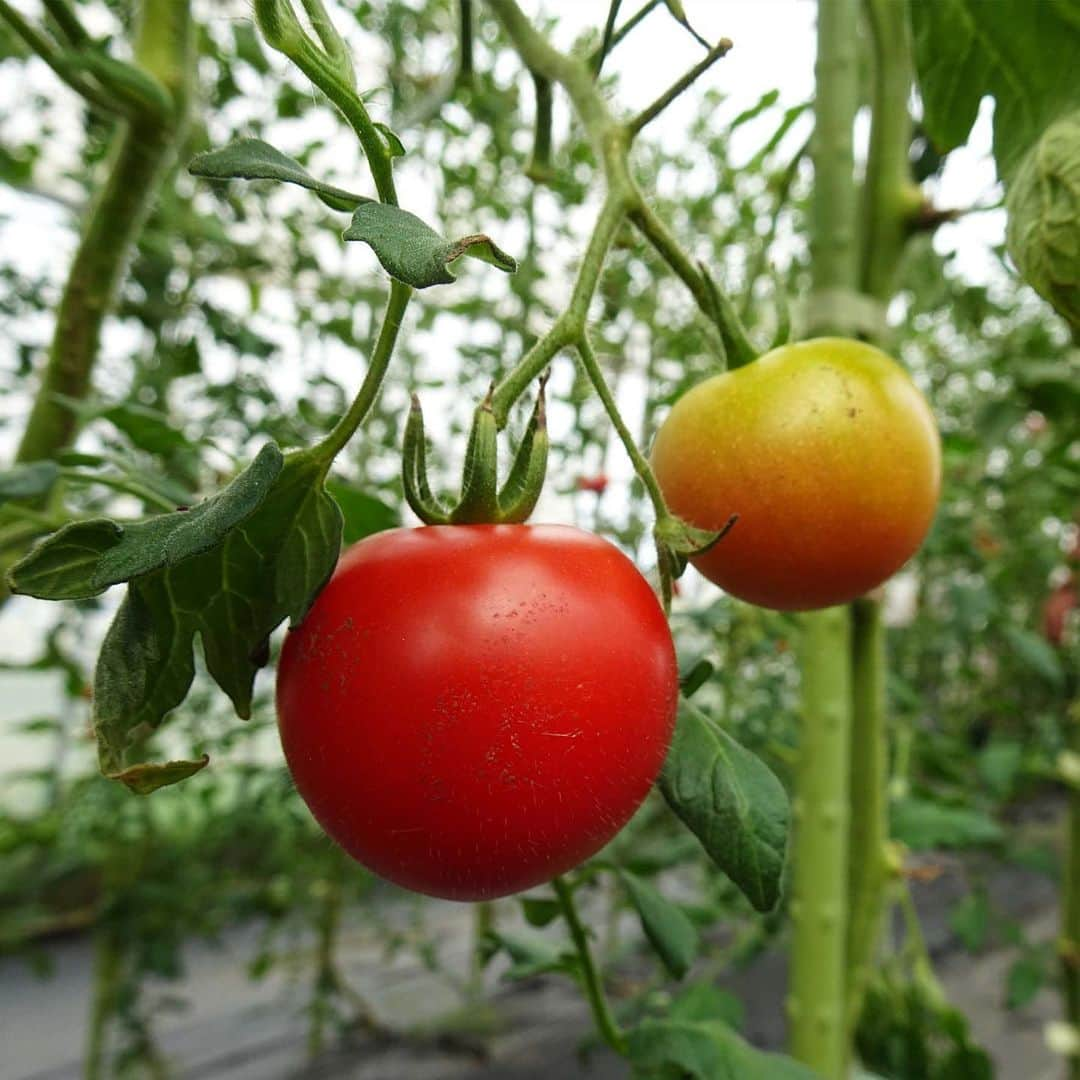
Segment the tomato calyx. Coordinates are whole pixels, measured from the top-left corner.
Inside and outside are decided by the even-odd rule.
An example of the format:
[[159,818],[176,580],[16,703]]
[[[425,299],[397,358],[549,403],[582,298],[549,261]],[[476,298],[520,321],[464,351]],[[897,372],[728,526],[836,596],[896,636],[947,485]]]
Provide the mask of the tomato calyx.
[[658,519],[654,529],[654,535],[661,575],[662,589],[666,605],[670,603],[674,583],[684,573],[690,559],[705,554],[722,541],[737,523],[738,515],[733,513],[719,531],[703,530],[670,513]]
[[414,393],[403,441],[403,484],[406,501],[423,523],[430,525],[463,524],[517,524],[525,521],[536,507],[545,479],[548,449],[545,403],[546,374],[541,380],[537,400],[512,462],[510,471],[500,488],[498,481],[497,460],[498,424],[492,409],[492,389],[476,409],[466,451],[460,497],[454,505],[448,506],[432,492],[427,473],[425,428],[419,398]]

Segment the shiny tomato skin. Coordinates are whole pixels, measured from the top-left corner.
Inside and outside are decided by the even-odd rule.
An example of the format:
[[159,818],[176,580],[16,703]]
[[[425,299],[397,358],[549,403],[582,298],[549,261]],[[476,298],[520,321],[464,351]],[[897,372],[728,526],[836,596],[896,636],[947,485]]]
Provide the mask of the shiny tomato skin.
[[448,899],[475,900],[507,895],[544,882],[591,856],[623,826],[647,794],[662,764],[672,735],[677,699],[677,670],[670,630],[652,589],[625,555],[601,538],[567,526],[477,525],[396,529],[369,537],[350,548],[301,625],[286,636],[277,674],[278,723],[286,758],[299,791],[328,835],[375,873],[414,891]]
[[851,601],[885,581],[916,552],[932,524],[940,489],[941,458],[938,431],[929,405],[904,370],[880,350],[859,341],[823,337],[778,348],[743,367],[707,379],[678,399],[655,439],[651,462],[670,509],[694,525],[717,530],[735,513],[739,520],[727,537],[693,563],[701,573],[729,593],[757,605],[782,610],[809,610]]

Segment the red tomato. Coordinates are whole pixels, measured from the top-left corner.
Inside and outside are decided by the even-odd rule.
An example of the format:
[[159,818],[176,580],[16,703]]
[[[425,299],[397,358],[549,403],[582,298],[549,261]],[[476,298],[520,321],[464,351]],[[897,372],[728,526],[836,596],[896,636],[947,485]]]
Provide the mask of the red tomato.
[[278,719],[285,755],[299,791],[326,832],[359,861],[382,876],[412,890],[450,899],[475,900],[510,894],[544,882],[591,856],[616,834],[642,802],[662,765],[673,729],[678,687],[673,641],[656,597],[633,563],[614,546],[593,535],[565,526],[475,525],[392,530],[369,537],[349,549],[302,624],[286,637],[277,674]]
[[580,476],[576,481],[577,490],[583,492],[589,492],[598,495],[603,495],[608,484],[608,480],[605,474],[598,474],[593,476]]
[[878,349],[857,341],[824,337],[778,348],[744,367],[707,379],[678,400],[656,436],[652,457],[655,473],[671,510],[695,526],[719,531],[733,513],[739,518],[729,535],[692,563],[702,574],[735,596],[762,606],[784,610],[813,609],[850,601],[882,583],[915,553],[932,523],[940,487],[940,447],[935,421],[926,401],[904,370]]

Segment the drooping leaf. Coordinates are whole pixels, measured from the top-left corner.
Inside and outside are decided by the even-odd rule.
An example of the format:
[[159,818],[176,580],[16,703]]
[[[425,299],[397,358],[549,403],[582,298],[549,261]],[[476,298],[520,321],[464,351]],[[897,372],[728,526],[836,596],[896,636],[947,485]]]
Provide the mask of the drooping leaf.
[[656,1070],[681,1070],[670,1075],[687,1075],[695,1080],[817,1080],[816,1073],[787,1057],[757,1050],[723,1023],[714,1021],[662,1020],[647,1019],[628,1033],[628,1056],[634,1068],[634,1077],[656,1077]]
[[697,930],[684,912],[665,898],[651,885],[634,874],[621,870],[619,876],[639,917],[646,936],[671,975],[678,979],[683,978],[693,962],[700,944]]
[[964,848],[997,843],[1002,837],[1001,827],[983,812],[972,808],[946,805],[926,799],[911,796],[894,802],[891,815],[892,821],[891,830],[892,836],[914,850],[924,850],[944,848]]
[[558,900],[552,897],[526,897],[519,897],[524,918],[532,926],[540,928],[548,925],[560,916],[561,908]]
[[1007,624],[1003,628],[1004,635],[1018,658],[1053,687],[1060,688],[1064,685],[1065,673],[1058,655],[1048,642],[1030,631],[1018,626]]
[[1053,120],[1080,104],[1080,79],[1076,79],[1076,56],[1080,54],[1080,0],[993,0],[912,0],[911,10],[914,34],[914,50],[927,130],[939,152],[950,150],[966,142],[983,97],[990,94],[995,99],[994,152],[1000,177],[1007,182],[1024,154]]
[[178,511],[123,525],[105,518],[71,523],[45,539],[14,567],[9,576],[13,592],[51,600],[85,599],[99,594],[109,587],[196,556],[220,543],[227,533],[260,505],[281,472],[284,458],[276,445],[266,444],[250,466],[237,476],[224,490],[187,511]]
[[697,661],[684,673],[680,673],[680,692],[687,698],[692,697],[712,676],[715,670],[714,665],[709,661],[703,658]]
[[517,269],[516,260],[495,245],[488,236],[481,234],[470,235],[455,241],[447,240],[414,214],[397,207],[380,203],[365,203],[355,210],[351,224],[343,234],[343,239],[366,242],[373,249],[380,263],[390,276],[415,288],[422,289],[438,284],[450,284],[457,279],[448,269],[448,264],[465,255],[490,263],[505,272],[512,273]]
[[501,950],[510,958],[511,966],[505,976],[509,981],[533,977],[537,975],[557,972],[574,975],[580,971],[580,965],[576,954],[564,951],[549,941],[535,933],[526,931],[513,932],[493,930],[488,933],[483,952],[488,960]]
[[1046,984],[1049,972],[1047,958],[1042,952],[1036,949],[1029,949],[1021,954],[1009,969],[1006,982],[1006,1005],[1011,1010],[1022,1009],[1031,1003]]
[[768,767],[685,699],[681,699],[675,736],[660,777],[660,788],[672,809],[699,839],[709,855],[740,889],[757,911],[770,911],[779,900],[790,819],[790,807],[784,787]]
[[128,437],[135,446],[152,454],[166,454],[190,445],[184,433],[171,424],[167,416],[159,411],[133,402],[124,402],[109,407],[100,414]]
[[363,204],[371,201],[366,197],[317,180],[297,161],[260,139],[245,138],[236,141],[221,149],[197,155],[189,164],[188,170],[192,175],[217,180],[241,179],[256,180],[271,180],[295,184],[312,191],[328,206],[336,210],[348,212]]
[[47,494],[52,488],[59,476],[60,469],[56,461],[44,460],[23,464],[19,464],[0,472],[0,506],[9,500],[40,497]]
[[690,982],[672,1000],[667,1014],[673,1020],[696,1021],[720,1021],[736,1030],[741,1028],[745,1020],[743,1003],[735,994],[710,982]]
[[169,514],[130,525],[101,520],[71,525],[40,545],[12,571],[15,588],[51,599],[96,595],[110,584],[128,580],[128,591],[103,642],[95,674],[93,716],[102,770],[141,792],[190,776],[200,765],[194,762],[146,763],[132,760],[145,740],[186,696],[195,673],[194,638],[199,634],[207,670],[229,697],[241,718],[249,715],[255,673],[264,662],[267,637],[286,617],[297,623],[334,568],[340,549],[342,521],[337,505],[322,487],[323,461],[305,452],[286,457],[272,443],[224,491],[185,513]]

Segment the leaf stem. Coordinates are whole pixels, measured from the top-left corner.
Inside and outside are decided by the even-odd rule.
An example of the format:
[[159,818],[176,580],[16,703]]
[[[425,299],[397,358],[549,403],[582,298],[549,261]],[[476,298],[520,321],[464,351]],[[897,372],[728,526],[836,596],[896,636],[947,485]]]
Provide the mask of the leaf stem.
[[576,907],[571,886],[560,875],[551,881],[580,961],[586,992],[598,1031],[608,1046],[618,1054],[625,1056],[627,1049],[626,1041],[610,1010],[582,921]]
[[634,118],[630,121],[628,128],[632,136],[636,136],[645,126],[655,119],[680,95],[687,89],[704,73],[731,50],[733,43],[729,38],[721,38],[701,61],[688,71]]
[[637,475],[641,480],[648,494],[658,520],[666,517],[668,513],[665,501],[651,466],[636,444],[633,436],[618,409],[616,401],[599,365],[587,333],[582,333],[575,344],[585,371],[592,385],[601,401]]
[[390,362],[405,312],[412,294],[412,288],[396,280],[391,280],[387,307],[368,369],[360,388],[348,410],[324,439],[313,448],[314,452],[328,467],[366,418],[376,400]]
[[662,4],[665,0],[649,0],[640,9],[623,24],[615,30],[605,49],[603,44],[592,53],[588,61],[590,67],[595,69],[602,51],[608,56],[624,38],[654,10]]
[[609,7],[605,23],[601,45],[596,55],[593,65],[595,76],[599,76],[604,62],[611,47],[615,26],[622,0],[609,0]]
[[603,204],[578,272],[567,308],[539,340],[526,353],[516,367],[505,376],[496,387],[492,397],[492,408],[500,428],[505,427],[511,406],[541,374],[561,349],[574,344],[583,336],[590,303],[595,292],[607,253],[614,240],[625,213],[625,204],[620,197],[609,192]]

